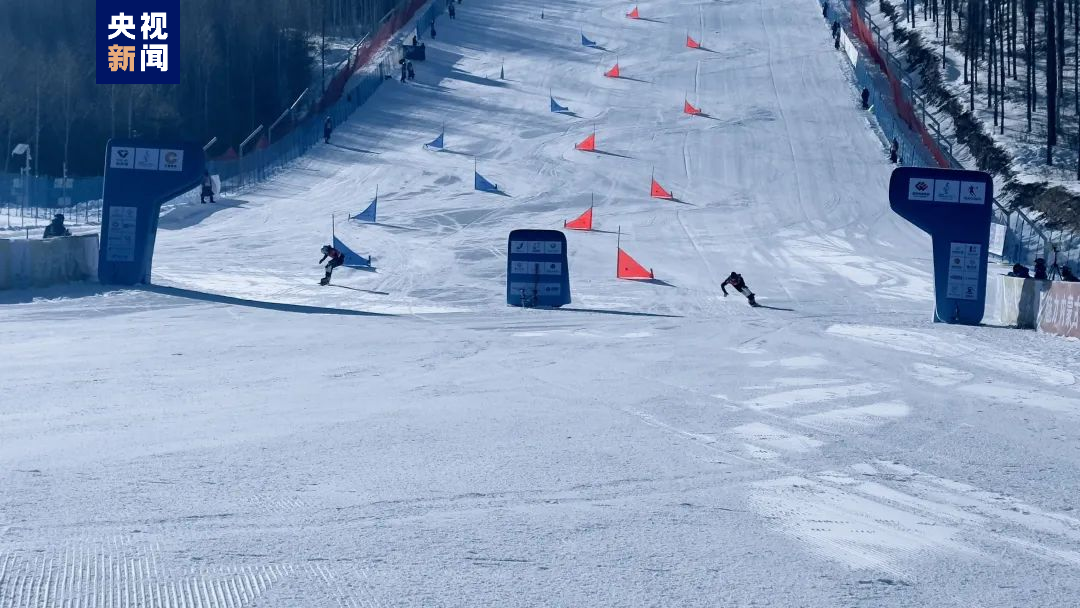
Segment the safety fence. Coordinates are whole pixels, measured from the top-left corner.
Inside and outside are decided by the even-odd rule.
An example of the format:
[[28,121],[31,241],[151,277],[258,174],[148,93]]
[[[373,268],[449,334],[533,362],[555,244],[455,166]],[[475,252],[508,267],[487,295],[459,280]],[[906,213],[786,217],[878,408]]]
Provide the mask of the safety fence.
[[[869,108],[888,143],[897,142],[899,161],[904,165],[964,169],[954,155],[952,144],[944,134],[941,126],[890,47],[889,39],[858,0],[824,0],[828,21],[838,20],[841,25],[841,46],[851,62],[856,83],[870,93]],[[1045,258],[1050,265],[1056,259],[1060,266],[1069,265],[1074,269],[1080,262],[1080,241],[1075,234],[1065,231],[1050,231],[1015,206],[1011,198],[996,197],[994,201],[993,222],[1003,227],[1003,239],[999,242],[1001,259],[1013,263],[1032,264],[1036,258]],[[860,41],[862,47],[856,47],[852,39]]]
[[[222,192],[233,191],[263,181],[304,154],[321,139],[325,117],[330,117],[334,125],[342,124],[362,105],[370,99],[382,83],[393,74],[393,63],[399,52],[380,52],[415,16],[419,33],[425,31],[445,9],[444,0],[404,0],[399,6],[384,17],[378,29],[358,44],[354,55],[329,82],[325,92],[310,114],[300,120],[287,122],[274,132],[267,131],[248,151],[231,148],[226,156],[208,161],[208,170],[220,178]],[[38,227],[46,223],[57,213],[63,213],[67,224],[100,223],[103,177],[59,178],[0,173],[0,229]],[[198,198],[198,191],[191,191],[180,198]]]

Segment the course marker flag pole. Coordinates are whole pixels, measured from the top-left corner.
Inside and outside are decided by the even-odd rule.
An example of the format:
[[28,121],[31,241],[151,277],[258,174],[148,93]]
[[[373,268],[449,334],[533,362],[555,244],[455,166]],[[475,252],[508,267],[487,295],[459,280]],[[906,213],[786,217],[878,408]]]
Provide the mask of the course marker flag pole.
[[621,73],[618,56],[615,65],[610,69],[604,73],[604,76],[611,78],[621,78]]
[[640,280],[647,280],[655,278],[652,269],[647,269],[639,263],[631,256],[621,249],[621,225],[619,231],[619,239],[617,242],[617,278],[621,279]]
[[693,49],[700,49],[701,47],[700,43],[695,40],[687,33],[686,38],[686,47]]
[[564,227],[571,230],[592,231],[593,217],[593,205],[591,200],[589,208],[577,218],[570,221],[564,221]]
[[582,141],[575,145],[575,149],[581,151],[596,152],[596,140],[595,125],[592,133]]
[[374,198],[368,206],[368,207],[361,212],[350,218],[352,220],[376,223],[378,196],[378,186],[377,184]]
[[640,16],[639,11],[637,6],[635,6],[627,15],[628,18],[633,19],[640,19]]
[[655,179],[654,174],[651,178],[650,197],[669,200],[673,200],[673,195],[659,184]]
[[684,98],[684,113],[689,115],[696,116],[702,114],[701,110],[689,103],[689,101]]

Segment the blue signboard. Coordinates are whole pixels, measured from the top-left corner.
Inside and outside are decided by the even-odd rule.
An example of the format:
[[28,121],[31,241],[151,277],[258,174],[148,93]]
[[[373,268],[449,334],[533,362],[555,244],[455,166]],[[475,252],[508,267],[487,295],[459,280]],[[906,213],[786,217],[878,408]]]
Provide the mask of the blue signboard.
[[536,306],[557,307],[571,303],[568,264],[567,242],[564,234],[556,230],[536,230],[521,229],[510,232],[508,247],[507,276],[507,305],[530,307]]
[[993,196],[992,178],[985,172],[928,168],[904,167],[893,170],[888,191],[892,210],[932,236],[935,285],[935,321],[975,325],[981,322],[985,305],[987,257]]
[[96,83],[101,84],[179,84],[180,76],[180,0],[96,0]]
[[98,272],[100,282],[106,284],[131,285],[150,282],[151,265],[161,204],[201,184],[205,162],[202,147],[197,143],[162,142],[133,139],[128,140],[110,140],[107,145],[103,194],[103,213]]

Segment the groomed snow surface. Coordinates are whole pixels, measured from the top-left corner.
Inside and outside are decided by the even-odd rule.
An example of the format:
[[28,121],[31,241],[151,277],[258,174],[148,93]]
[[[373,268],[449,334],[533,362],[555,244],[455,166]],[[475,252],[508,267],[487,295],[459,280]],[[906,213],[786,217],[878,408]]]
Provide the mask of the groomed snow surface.
[[[3,294],[0,340],[0,607],[708,606],[1073,606],[1080,597],[1080,394],[1076,343],[1039,334],[932,324],[929,240],[888,212],[885,191],[890,168],[813,0],[657,1],[640,4],[641,21],[624,17],[633,5],[563,0],[542,6],[509,0],[468,0],[453,21],[443,19],[412,84],[389,83],[324,145],[270,182],[210,206],[175,207],[161,221],[152,289],[81,288]],[[512,228],[557,228],[586,209],[593,193],[598,232],[568,234],[574,303],[567,311],[523,310],[504,306],[505,239]],[[318,247],[328,241],[332,213],[338,236],[361,254],[374,254],[377,272],[338,270],[334,287],[319,288]],[[616,230],[621,227],[623,248],[657,275],[652,283],[615,280]],[[751,309],[740,295],[723,298],[718,284],[731,270],[741,271],[765,308]],[[379,185],[381,225],[357,225],[341,219],[365,206]],[[506,196],[472,191],[473,157]],[[649,199],[650,173],[679,200]],[[600,154],[572,149],[595,128]],[[424,151],[445,123],[448,152]],[[548,91],[575,115],[550,114]],[[604,78],[617,56],[624,79]],[[684,98],[709,116],[683,115]],[[688,31],[708,50],[685,48]],[[582,32],[603,48],[581,47]]]

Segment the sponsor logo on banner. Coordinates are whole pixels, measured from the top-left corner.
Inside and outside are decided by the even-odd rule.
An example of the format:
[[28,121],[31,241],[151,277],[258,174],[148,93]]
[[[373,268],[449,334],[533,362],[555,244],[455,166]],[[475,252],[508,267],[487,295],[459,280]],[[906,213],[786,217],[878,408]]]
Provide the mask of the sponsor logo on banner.
[[183,163],[183,150],[163,149],[160,153],[160,163],[158,169],[164,171],[182,171]]
[[982,205],[986,203],[985,190],[985,183],[981,182],[961,182],[961,189],[959,201],[961,203]]
[[932,201],[934,197],[934,188],[935,180],[918,178],[911,178],[909,181],[909,186],[908,199],[914,201]]
[[958,202],[960,193],[961,182],[952,180],[935,180],[934,200],[937,202]]
[[130,169],[134,167],[135,153],[135,148],[131,147],[112,147],[110,157],[110,168],[126,169]]
[[158,170],[159,166],[159,156],[160,150],[155,148],[137,148],[135,155],[135,168],[143,170]]

